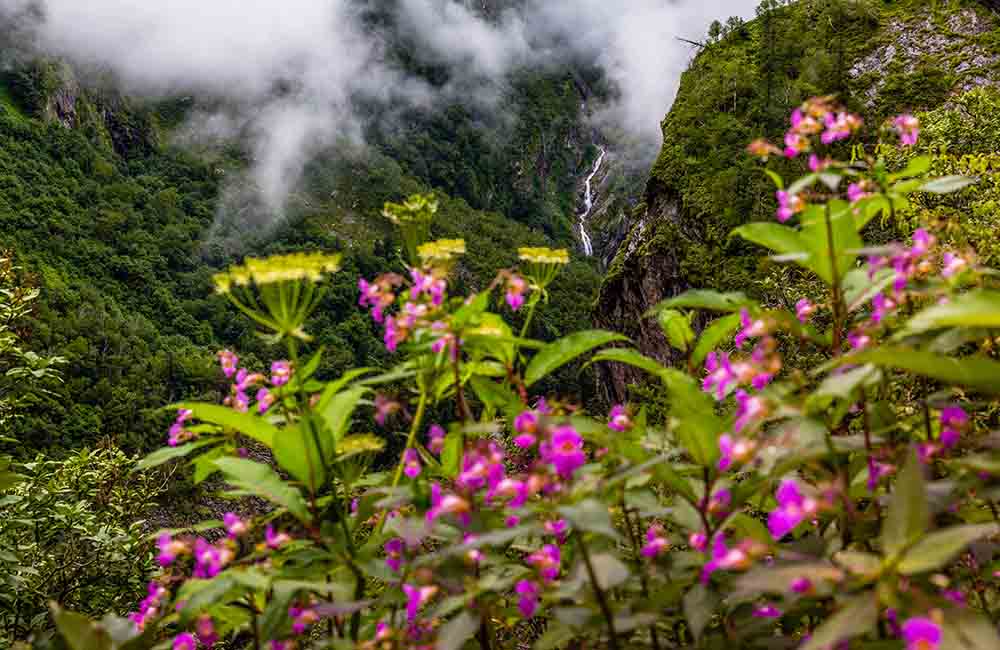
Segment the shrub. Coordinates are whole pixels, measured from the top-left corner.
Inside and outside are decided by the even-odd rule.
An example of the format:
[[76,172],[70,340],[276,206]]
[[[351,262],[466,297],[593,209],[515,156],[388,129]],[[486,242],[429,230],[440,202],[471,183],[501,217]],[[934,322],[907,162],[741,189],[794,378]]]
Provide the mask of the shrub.
[[[216,278],[217,288],[289,354],[266,373],[243,367],[232,351],[219,354],[224,373],[234,383],[225,404],[181,403],[166,447],[145,459],[146,467],[189,456],[201,476],[219,471],[235,492],[267,499],[275,510],[257,521],[227,513],[217,542],[190,533],[160,535],[158,560],[164,568],[126,627],[112,618],[96,628],[66,610],[56,610],[56,620],[73,648],[148,647],[171,637],[174,650],[213,645],[225,636],[244,646],[357,648],[638,647],[841,647],[994,648],[1000,644],[995,627],[998,520],[996,438],[987,434],[1000,365],[993,357],[1000,304],[993,271],[937,245],[934,234],[918,228],[910,243],[867,248],[862,235],[872,218],[893,216],[917,192],[947,193],[970,185],[966,177],[927,178],[930,159],[916,156],[900,171],[873,157],[845,164],[833,158],[861,127],[860,119],[821,97],[795,110],[783,149],[757,141],[750,151],[763,158],[809,156],[809,173],[788,186],[776,173],[778,221],[745,224],[733,232],[811,275],[822,294],[801,297],[794,311],[765,308],[739,293],[688,291],[655,310],[668,340],[686,359],[686,372],[643,357],[611,332],[582,331],[547,344],[525,336],[568,256],[564,250],[521,249],[520,268],[501,270],[490,285],[468,296],[450,296],[452,265],[466,251],[463,240],[421,241],[434,207],[419,197],[389,210],[407,243],[408,277],[387,273],[359,283],[360,293],[400,363],[386,374],[358,368],[329,383],[314,378],[323,353],[299,359],[307,317],[319,302],[323,278],[339,260],[319,254],[252,260]],[[642,404],[618,405],[602,418],[584,414],[573,400],[537,394],[543,378],[577,358],[595,363],[630,363],[661,383],[669,416],[665,427],[654,426]],[[383,471],[373,462],[389,438],[399,433],[406,441],[394,469]],[[917,141],[919,125],[902,115],[884,129],[905,148]],[[244,437],[270,448],[277,468],[246,457]],[[504,317],[525,310],[522,331],[514,332]],[[714,316],[700,334],[691,326],[696,312]]]

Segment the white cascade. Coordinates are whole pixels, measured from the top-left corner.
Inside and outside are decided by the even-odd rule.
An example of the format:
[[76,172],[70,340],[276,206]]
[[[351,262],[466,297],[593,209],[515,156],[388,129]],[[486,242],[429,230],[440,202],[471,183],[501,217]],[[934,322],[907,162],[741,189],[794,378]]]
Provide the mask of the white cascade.
[[595,163],[592,171],[586,180],[585,185],[584,210],[579,217],[580,232],[585,254],[589,257],[593,255],[592,241],[587,231],[587,220],[593,208],[594,200],[592,182],[594,178],[599,172],[603,164],[607,152],[605,148],[599,147],[600,153]]

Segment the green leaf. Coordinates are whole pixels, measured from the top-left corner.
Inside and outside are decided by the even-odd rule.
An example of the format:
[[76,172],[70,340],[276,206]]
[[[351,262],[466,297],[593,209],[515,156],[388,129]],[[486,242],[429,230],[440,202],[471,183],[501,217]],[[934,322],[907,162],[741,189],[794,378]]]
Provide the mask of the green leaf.
[[273,447],[274,457],[280,467],[306,486],[311,493],[316,493],[327,479],[326,459],[330,457],[332,441],[327,441],[328,445],[323,445],[323,434],[317,430],[314,420],[304,419],[296,424],[285,428],[274,442]]
[[903,335],[918,333],[930,330],[952,327],[972,327],[993,328],[1000,327],[1000,291],[982,290],[975,290],[955,297],[943,304],[934,305],[919,312],[907,322]]
[[775,172],[771,170],[767,169],[763,169],[763,171],[772,181],[775,185],[778,190],[784,189],[784,182],[781,176]]
[[472,638],[479,628],[481,621],[469,611],[464,611],[443,625],[438,635],[436,650],[460,650],[466,641]]
[[908,458],[896,481],[881,535],[882,545],[886,555],[893,556],[904,550],[926,531],[930,518],[926,487],[922,465],[915,451],[911,450]]
[[915,157],[909,160],[907,166],[902,170],[889,176],[889,181],[894,182],[901,179],[907,179],[922,175],[929,171],[932,160],[931,156],[924,155]]
[[236,487],[261,497],[273,503],[287,508],[289,512],[304,522],[309,522],[310,517],[307,505],[300,491],[284,481],[268,466],[246,459],[227,457],[215,461],[215,465],[226,475],[228,481]]
[[279,433],[276,427],[263,418],[249,413],[242,413],[228,407],[213,404],[188,402],[172,405],[170,409],[190,409],[197,419],[231,429],[256,440],[271,448],[274,438]]
[[992,524],[955,526],[931,533],[907,551],[898,567],[900,573],[908,575],[942,568],[969,545],[976,540],[996,534],[1000,530],[1000,526]]
[[695,335],[691,327],[688,317],[684,314],[677,310],[667,309],[659,312],[659,323],[664,333],[669,344],[676,349],[682,352],[686,352],[694,341]]
[[827,377],[810,397],[810,402],[815,398],[824,398],[822,397],[845,399],[852,399],[856,390],[877,383],[881,377],[881,373],[874,365],[866,364],[838,374],[832,374]]
[[454,431],[447,434],[441,456],[442,471],[445,476],[450,478],[458,475],[460,465],[462,456],[462,449],[463,437],[460,431]]
[[524,379],[526,385],[530,386],[557,369],[576,358],[596,348],[609,343],[629,340],[620,334],[599,330],[588,330],[571,334],[545,346],[533,357],[526,370]]
[[920,187],[921,191],[939,194],[953,193],[978,182],[978,179],[959,175],[953,175],[931,180]]
[[50,603],[50,607],[55,624],[61,636],[72,650],[112,650],[112,639],[106,630],[97,623],[80,614],[63,609],[54,603]]
[[664,369],[660,363],[632,349],[624,348],[612,348],[601,350],[592,357],[591,363],[604,362],[613,362],[626,364],[643,370],[655,376],[660,376]]
[[692,633],[696,640],[700,639],[706,627],[714,615],[715,609],[718,603],[718,598],[704,585],[696,583],[685,595],[683,601],[684,614]]
[[479,376],[474,376],[470,378],[470,384],[478,398],[487,406],[495,411],[502,411],[507,409],[508,405],[518,401],[517,396],[509,389],[500,384],[485,377]]
[[[801,238],[809,250],[809,259],[800,265],[811,270],[828,284],[832,284],[834,276],[834,263],[838,277],[844,277],[855,265],[858,250],[864,245],[860,237],[851,205],[843,201],[832,201],[825,205],[810,205],[802,217]],[[829,251],[831,236],[836,255],[832,259]]]
[[683,372],[670,368],[664,368],[660,374],[670,396],[670,416],[676,420],[674,431],[680,443],[698,464],[706,467],[711,465],[719,458],[718,437],[725,428],[721,418],[715,414],[715,403],[711,396],[703,391],[697,381]]
[[334,441],[338,440],[348,432],[351,422],[351,418],[362,398],[368,393],[369,389],[362,387],[356,387],[330,396],[327,400],[325,396],[321,401],[320,414],[333,437]]
[[603,590],[613,589],[627,581],[630,575],[628,567],[612,554],[608,553],[594,554],[591,558],[591,562],[598,585]]
[[608,507],[600,501],[593,499],[586,499],[576,504],[558,508],[559,513],[569,521],[573,528],[577,530],[606,536],[618,540],[618,534],[612,523]]
[[865,634],[875,627],[878,617],[878,603],[873,593],[864,593],[849,600],[839,611],[829,618],[818,628],[804,645],[800,646],[800,650],[825,650],[836,645],[840,641],[851,639]]
[[685,292],[675,297],[662,301],[648,311],[646,315],[655,314],[662,310],[679,308],[694,309],[723,312],[737,312],[742,309],[756,304],[741,292],[722,293],[709,290],[694,289]]
[[957,358],[936,354],[902,346],[883,345],[877,348],[843,356],[837,360],[837,365],[853,365],[868,363],[904,371],[945,382],[979,390],[988,393],[1000,393],[1000,363],[983,356],[972,356]]
[[751,242],[762,246],[780,255],[796,254],[808,259],[809,247],[797,230],[791,227],[769,222],[754,222],[734,229],[732,234]]
[[716,350],[724,340],[728,340],[741,325],[741,315],[737,312],[715,320],[703,331],[697,343],[691,356],[691,366],[700,367],[710,352]]
[[173,447],[165,447],[157,450],[149,454],[137,463],[135,467],[136,470],[144,470],[159,466],[176,458],[186,456],[195,450],[217,442],[217,439],[205,439]]

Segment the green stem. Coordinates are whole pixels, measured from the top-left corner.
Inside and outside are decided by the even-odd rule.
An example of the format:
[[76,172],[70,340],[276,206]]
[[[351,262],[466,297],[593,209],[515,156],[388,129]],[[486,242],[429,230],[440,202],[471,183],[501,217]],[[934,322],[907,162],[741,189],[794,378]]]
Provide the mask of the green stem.
[[597,578],[588,549],[581,534],[578,530],[574,532],[574,536],[580,549],[589,578],[599,605],[608,627],[610,639],[610,643],[609,647],[613,650],[618,650],[619,646],[617,633],[614,625],[613,614],[607,599],[606,595],[599,584]]
[[833,327],[833,354],[838,357],[842,351],[842,331],[844,323],[844,309],[839,271],[838,268],[832,224],[830,204],[828,202],[825,206],[825,220],[828,249],[832,279],[832,307],[834,320]]
[[[425,414],[427,403],[427,391],[421,388],[417,411],[412,422],[405,447],[397,466],[391,486],[392,490],[399,486],[404,471],[406,459],[406,451],[414,446],[418,432]],[[386,512],[383,511],[376,531],[381,534],[386,518]]]

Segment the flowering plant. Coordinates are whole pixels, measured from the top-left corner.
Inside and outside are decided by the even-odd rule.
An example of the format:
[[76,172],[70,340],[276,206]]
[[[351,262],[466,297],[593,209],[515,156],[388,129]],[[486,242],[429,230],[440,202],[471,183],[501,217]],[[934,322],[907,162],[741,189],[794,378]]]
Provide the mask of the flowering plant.
[[[1000,647],[995,626],[1000,455],[986,415],[1000,384],[992,331],[1000,321],[1000,297],[991,272],[967,255],[941,249],[932,233],[918,229],[907,244],[867,245],[861,236],[871,220],[905,207],[912,192],[954,192],[972,181],[957,177],[929,179],[930,158],[915,155],[904,170],[890,171],[881,158],[840,163],[834,154],[863,127],[860,119],[823,97],[796,109],[783,149],[759,140],[750,151],[761,156],[808,157],[809,174],[789,185],[769,170],[778,190],[778,223],[747,223],[734,234],[773,251],[775,261],[796,264],[827,288],[824,296],[804,296],[786,307],[762,304],[740,294],[695,290],[666,301],[655,310],[671,344],[685,353],[689,373],[640,355],[615,333],[585,330],[548,344],[528,338],[532,317],[567,259],[565,251],[522,249],[520,268],[500,271],[492,284],[466,298],[450,295],[452,271],[466,248],[461,241],[426,242],[433,201],[422,197],[386,210],[405,233],[408,273],[360,280],[360,302],[384,330],[385,346],[403,359],[387,374],[357,369],[332,382],[314,377],[321,353],[299,359],[297,346],[321,286],[309,273],[260,274],[242,281],[240,304],[290,355],[267,375],[242,368],[233,352],[221,354],[223,370],[235,383],[226,405],[180,404],[169,446],[146,459],[147,466],[188,455],[201,476],[218,470],[238,494],[254,494],[274,508],[256,521],[229,513],[212,542],[193,531],[166,531],[158,539],[162,572],[127,625],[82,626],[74,614],[57,609],[56,620],[73,647],[148,647],[168,637],[175,650],[210,647],[224,637],[252,647],[423,648],[746,647],[972,649]],[[617,405],[605,416],[584,413],[579,405],[533,392],[540,379],[584,356],[592,363],[632,364],[660,382],[671,406],[667,423],[651,422],[641,404]],[[385,444],[367,415],[385,432],[402,425],[405,442],[393,469],[379,471],[374,461]],[[920,125],[905,115],[885,128],[904,148],[917,146]],[[271,450],[276,467],[243,457],[246,438]],[[692,311],[718,315],[697,335]],[[517,334],[504,316],[528,310]],[[453,412],[450,422],[429,422],[431,413]],[[336,265],[320,261],[312,266],[325,273]]]

